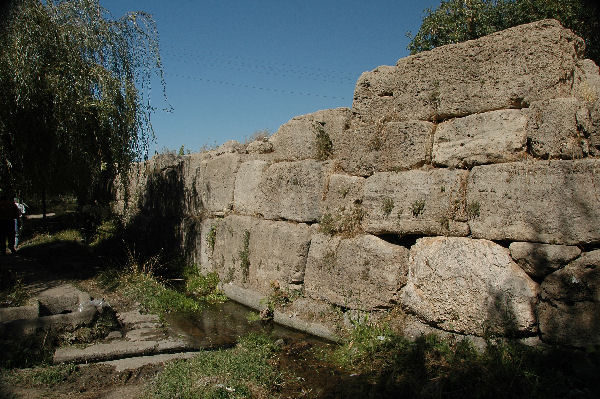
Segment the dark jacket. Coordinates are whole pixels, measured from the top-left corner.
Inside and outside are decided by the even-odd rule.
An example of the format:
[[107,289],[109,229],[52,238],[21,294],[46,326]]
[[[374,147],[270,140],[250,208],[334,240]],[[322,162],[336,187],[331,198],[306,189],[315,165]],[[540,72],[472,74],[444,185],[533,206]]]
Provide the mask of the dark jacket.
[[20,216],[20,212],[17,206],[14,201],[10,200],[2,200],[0,203],[0,220],[6,220],[15,219]]

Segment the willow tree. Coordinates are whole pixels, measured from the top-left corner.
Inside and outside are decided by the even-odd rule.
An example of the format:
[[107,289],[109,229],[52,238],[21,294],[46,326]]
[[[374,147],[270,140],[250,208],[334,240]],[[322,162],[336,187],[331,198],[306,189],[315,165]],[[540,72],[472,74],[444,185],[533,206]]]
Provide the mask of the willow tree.
[[150,101],[150,91],[153,82],[157,82],[163,93],[165,88],[158,45],[158,32],[151,16],[143,12],[131,12],[116,20],[95,0],[13,0],[0,15],[0,149],[2,187],[28,195],[37,194],[44,198],[48,194],[74,193],[83,204],[100,198],[116,175],[126,176],[132,162],[147,155],[149,144],[154,137],[150,117],[155,110]]
[[407,49],[413,54],[443,45],[474,39],[494,32],[522,24],[548,18],[554,18],[583,38],[586,43],[586,56],[600,64],[600,9],[595,0],[442,0],[439,6],[435,9],[427,8],[419,31],[412,37]]

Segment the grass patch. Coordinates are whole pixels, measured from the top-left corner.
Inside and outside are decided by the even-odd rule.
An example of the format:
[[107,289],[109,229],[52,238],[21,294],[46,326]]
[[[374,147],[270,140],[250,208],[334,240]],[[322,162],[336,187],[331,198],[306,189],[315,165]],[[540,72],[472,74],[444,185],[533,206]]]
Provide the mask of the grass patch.
[[52,234],[48,233],[40,233],[34,234],[34,236],[20,245],[19,248],[22,249],[36,246],[45,245],[61,242],[66,242],[83,243],[83,236],[79,230],[75,229],[65,229]]
[[24,305],[29,297],[29,293],[25,288],[21,279],[13,270],[1,268],[0,271],[0,306],[5,307],[15,307]]
[[149,393],[151,398],[158,399],[175,397],[188,399],[197,398],[230,398],[271,397],[270,393],[275,391],[283,382],[282,374],[271,364],[278,352],[278,348],[269,336],[262,334],[251,334],[240,339],[235,348],[223,350],[199,352],[197,356],[191,359],[178,361],[167,364],[164,369],[153,382]]
[[[344,344],[332,351],[320,353],[323,360],[346,372],[358,375],[372,384],[368,391],[368,397],[453,398],[537,398],[598,397],[600,389],[595,381],[600,369],[600,355],[581,352],[555,349],[541,349],[500,341],[489,341],[483,350],[477,350],[469,340],[443,339],[435,335],[424,335],[411,342],[383,326],[364,322],[357,323]],[[364,390],[364,385],[348,389]]]
[[51,388],[61,383],[74,374],[78,373],[79,367],[73,364],[60,364],[62,365],[48,366],[37,366],[29,369],[19,370],[13,370],[5,373],[2,377],[4,383],[12,385],[24,385],[38,387]]
[[218,289],[219,278],[217,272],[211,272],[205,275],[201,274],[195,264],[185,268],[184,272],[185,286],[186,293],[193,295],[201,300],[211,303],[220,303],[224,302],[228,299],[222,291]]

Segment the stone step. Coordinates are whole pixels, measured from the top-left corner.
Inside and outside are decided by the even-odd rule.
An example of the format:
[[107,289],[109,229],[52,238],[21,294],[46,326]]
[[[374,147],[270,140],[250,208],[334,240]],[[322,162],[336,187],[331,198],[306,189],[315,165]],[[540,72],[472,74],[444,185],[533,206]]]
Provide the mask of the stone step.
[[115,340],[111,342],[94,344],[85,348],[71,347],[58,348],[53,355],[53,364],[65,363],[69,362],[74,363],[85,363],[107,361],[111,360],[151,355],[189,351],[194,349],[191,344],[183,340],[166,338],[166,339],[151,341],[141,341]]

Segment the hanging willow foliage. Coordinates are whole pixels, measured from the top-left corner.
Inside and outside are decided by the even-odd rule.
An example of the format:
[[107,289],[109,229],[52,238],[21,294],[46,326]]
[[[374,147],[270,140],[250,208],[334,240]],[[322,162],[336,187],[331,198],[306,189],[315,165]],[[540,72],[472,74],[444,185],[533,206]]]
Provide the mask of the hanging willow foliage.
[[143,12],[131,12],[116,20],[95,0],[13,0],[0,15],[0,133],[1,187],[17,191],[24,195],[74,193],[83,203],[100,199],[116,175],[125,176],[132,162],[147,156],[149,144],[155,137],[149,118],[155,109],[150,102],[152,82],[159,83],[166,104],[165,85],[159,51],[159,36],[152,16]]

